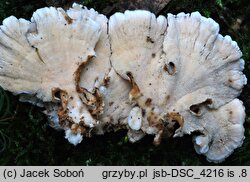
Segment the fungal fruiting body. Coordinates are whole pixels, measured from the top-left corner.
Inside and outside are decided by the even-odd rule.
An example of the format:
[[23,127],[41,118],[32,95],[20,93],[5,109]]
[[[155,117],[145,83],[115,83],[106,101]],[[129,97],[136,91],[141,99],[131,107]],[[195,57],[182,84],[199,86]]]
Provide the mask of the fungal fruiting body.
[[[244,126],[245,113],[243,103],[236,98],[240,93],[247,80],[242,71],[244,67],[244,62],[241,58],[241,52],[236,43],[228,36],[223,37],[219,32],[219,25],[211,19],[203,17],[197,12],[189,14],[180,13],[175,16],[171,14],[157,17],[153,14],[145,10],[126,11],[122,13],[115,13],[109,19],[93,10],[89,10],[73,3],[73,7],[66,11],[60,8],[43,8],[35,11],[30,21],[13,17],[6,18],[0,28],[0,84],[4,89],[20,95],[20,100],[29,102],[45,108],[45,112],[53,128],[65,130],[65,137],[75,146],[83,140],[83,136],[88,137],[94,134],[103,134],[112,130],[116,131],[123,128],[128,130],[128,137],[131,142],[136,142],[147,134],[154,135],[154,144],[159,144],[164,136],[171,137],[181,137],[186,134],[196,133],[193,139],[196,152],[205,155],[209,161],[220,162],[232,153],[234,149],[240,146],[244,139]],[[174,130],[176,123],[180,128]]]

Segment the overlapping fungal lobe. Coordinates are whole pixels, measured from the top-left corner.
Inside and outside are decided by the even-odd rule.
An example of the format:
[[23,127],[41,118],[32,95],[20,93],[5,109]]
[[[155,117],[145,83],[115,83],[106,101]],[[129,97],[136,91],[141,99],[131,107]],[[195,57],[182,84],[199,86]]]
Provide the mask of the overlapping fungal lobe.
[[[235,99],[240,93],[247,80],[242,71],[244,67],[244,62],[240,57],[242,55],[236,43],[228,36],[224,37],[218,34],[219,28],[218,24],[211,19],[204,18],[197,12],[190,15],[182,13],[175,16],[168,14],[168,30],[163,45],[163,49],[166,54],[165,60],[170,61],[176,66],[176,75],[174,79],[177,84],[172,87],[173,91],[173,102],[170,101],[170,107],[168,111],[168,116],[172,113],[178,113],[184,119],[180,123],[180,128],[175,132],[175,136],[181,136],[195,132],[201,132],[200,136],[196,137],[195,141],[196,149],[199,148],[200,153],[206,155],[209,161],[219,162],[232,153],[233,150],[241,145],[244,138],[244,130],[243,126],[244,118],[244,107],[241,101]],[[169,49],[176,45],[175,49]],[[192,25],[187,29],[187,25]],[[168,118],[178,121],[174,118]]]
[[204,120],[202,120],[203,124],[203,130],[201,130],[201,135],[196,136],[195,135],[193,139],[196,152],[200,154],[204,154],[207,158],[208,161],[219,162],[223,161],[227,157],[232,153],[235,148],[239,147],[243,142],[244,138],[244,129],[243,125],[245,117],[245,110],[243,105],[241,101],[237,99],[234,100],[214,111],[208,112],[204,115]]
[[162,54],[162,46],[167,27],[167,21],[165,17],[160,16],[156,19],[155,15],[147,11],[137,10],[135,11],[127,11],[123,14],[117,13],[110,17],[109,24],[109,29],[111,44],[112,55],[111,56],[111,64],[117,73],[130,84],[129,101],[133,107],[129,113],[128,122],[129,127],[133,130],[141,130],[145,133],[152,134],[156,134],[155,142],[156,144],[160,142],[160,136],[163,132],[165,128],[163,122],[164,121],[162,111],[165,110],[164,106],[167,99],[168,93],[166,95],[168,83],[166,78],[170,75],[165,74],[161,58]]
[[[129,95],[132,108],[128,118],[128,124],[131,130],[138,132],[140,130],[145,133],[151,134],[155,134],[154,144],[159,144],[163,136],[173,130],[174,123],[178,123],[179,127],[175,132],[175,137],[196,132],[202,134],[194,139],[196,151],[205,155],[209,161],[220,162],[226,157],[236,148],[240,146],[244,138],[244,130],[243,126],[244,118],[244,108],[241,102],[235,98],[240,94],[241,90],[246,83],[246,78],[242,71],[244,67],[244,62],[241,58],[241,52],[236,43],[228,36],[223,37],[219,33],[219,26],[212,19],[203,17],[197,12],[190,14],[181,13],[176,16],[168,14],[167,20],[161,16],[156,19],[153,15],[148,12],[140,11],[127,11],[123,14],[117,13],[110,18],[109,25],[112,52],[111,61],[112,65],[118,74],[130,82],[131,88]],[[233,112],[234,122],[230,122],[232,119],[231,112],[235,105],[236,111]]]
[[59,122],[62,128],[69,130],[74,123],[80,126],[80,130],[70,130],[76,133],[84,131],[84,127],[90,128],[95,126],[96,122],[86,106],[81,99],[81,95],[84,91],[78,87],[79,78],[81,73],[80,67],[88,62],[95,54],[94,48],[100,36],[101,28],[99,24],[87,17],[71,18],[64,10],[52,8],[43,8],[35,11],[30,21],[10,17],[4,20],[0,33],[0,53],[0,62],[1,66],[0,75],[1,86],[5,89],[18,94],[25,94],[36,97],[40,100],[46,103],[50,102],[60,104],[56,106]]
[[81,72],[79,86],[83,91],[84,89],[85,98],[81,97],[84,102],[87,106],[90,112],[95,118],[97,122],[95,126],[91,132],[91,134],[103,134],[106,132],[116,130],[123,128],[127,128],[126,126],[127,114],[131,108],[130,103],[129,105],[128,100],[129,84],[124,81],[121,77],[116,74],[110,63],[110,58],[111,54],[110,43],[108,32],[108,19],[103,15],[99,14],[95,11],[93,9],[89,10],[77,4],[73,4],[73,7],[67,11],[68,15],[72,18],[86,17],[90,18],[101,26],[101,33],[98,41],[95,47],[96,55],[86,64],[81,68]]

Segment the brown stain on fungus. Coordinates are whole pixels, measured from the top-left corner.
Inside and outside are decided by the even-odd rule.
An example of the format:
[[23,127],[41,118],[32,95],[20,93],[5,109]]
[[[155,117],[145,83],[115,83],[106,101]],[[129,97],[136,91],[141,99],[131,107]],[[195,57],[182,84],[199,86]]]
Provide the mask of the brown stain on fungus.
[[103,112],[104,106],[103,100],[100,91],[99,93],[99,89],[96,88],[93,95],[95,96],[95,108],[92,110],[90,110],[91,115],[97,117],[97,115],[101,114]]
[[[102,113],[103,112],[103,108],[104,106],[102,97],[98,89],[96,88],[94,91],[94,93],[89,92],[87,89],[83,88],[79,85],[80,82],[81,72],[86,64],[86,63],[90,61],[94,56],[88,56],[86,61],[85,61],[79,65],[77,69],[74,73],[76,87],[76,91],[81,94],[79,94],[80,98],[84,104],[86,104],[89,108],[90,113],[93,117],[97,117],[97,115]],[[107,79],[107,83],[108,85],[108,81]]]
[[95,88],[94,92],[92,93],[87,90],[88,89],[82,88],[80,86],[80,91],[78,92],[82,94],[79,95],[81,100],[84,104],[86,104],[89,109],[90,114],[94,117],[96,118],[97,116],[103,112],[104,104],[101,94],[98,88]]
[[88,61],[89,61],[94,57],[89,55],[88,56],[86,60],[87,61],[82,62],[78,67],[74,73],[76,87],[76,91],[80,93],[81,93],[81,89],[82,90],[79,84],[80,82],[81,72]]
[[55,88],[57,89],[53,89],[52,92],[53,94],[53,92],[59,95],[61,104],[58,110],[59,124],[64,128],[70,127],[73,123],[73,119],[70,117],[68,115],[69,112],[67,107],[68,103],[68,98],[69,100],[68,93],[66,91],[62,90]]
[[[74,97],[69,97],[67,92],[58,88],[54,88],[56,89],[52,89],[52,95],[54,98],[58,98],[58,94],[60,96],[59,98],[61,102],[61,106],[60,106],[58,111],[59,123],[63,128],[65,128],[69,127],[74,123],[72,118],[68,116],[69,112],[68,108],[67,107],[69,99],[72,100],[73,98]],[[95,91],[94,95],[91,93],[88,94],[92,100],[88,100],[88,103],[86,105],[91,107],[90,111],[93,112],[90,114],[96,115],[99,113],[101,113],[103,109],[103,104],[101,96],[99,92],[97,91]],[[80,64],[78,64],[78,66],[75,72],[74,73],[74,78],[76,87],[75,87],[77,92],[79,93],[79,97],[81,93],[85,94],[86,89],[82,88],[79,84],[80,82],[81,72],[86,64],[93,56],[91,56],[89,55],[86,60]],[[81,96],[80,99],[82,99]]]
[[77,134],[77,133],[84,134],[86,132],[86,128],[80,125],[80,124],[75,123],[71,125],[71,129],[72,133]]
[[64,113],[66,112],[68,103],[68,93],[66,91],[62,90],[60,90],[59,95],[60,93],[61,107],[59,110],[59,112]]
[[131,85],[132,83],[132,88],[129,93],[129,95],[132,100],[135,99],[136,99],[142,95],[138,86],[134,80],[134,78],[131,72],[128,72],[126,73],[130,80]]
[[64,18],[68,24],[72,24],[73,23],[73,19],[71,18],[66,14],[65,13]]
[[151,105],[152,101],[152,100],[153,99],[149,98],[145,101],[145,105],[149,107]]
[[172,122],[176,122],[181,126],[179,127],[183,127],[184,123],[184,118],[177,112],[170,112],[169,114],[168,112],[166,116],[165,114],[165,119],[170,121]]
[[147,113],[147,120],[149,124],[149,126],[155,130],[156,131],[153,143],[155,145],[159,145],[161,143],[162,139],[163,136],[165,132],[163,131],[166,130],[166,129],[163,123],[162,124],[162,120],[160,116],[156,113],[151,111],[152,112]]
[[156,146],[160,145],[162,140],[163,134],[163,130],[160,130],[157,134],[154,139],[153,144]]
[[159,125],[163,126],[161,122],[161,118],[156,113],[151,111],[151,113],[150,111],[147,115],[147,119],[149,123],[150,126],[155,126],[161,124]]
[[93,107],[95,106],[96,100],[96,99],[93,93],[89,92],[87,89],[80,87],[79,93],[82,93],[80,94],[79,94],[81,101],[88,106]]
[[173,62],[169,62],[169,63],[164,65],[163,70],[164,68],[164,71],[168,72],[169,75],[174,75],[176,72],[176,67],[174,63]]

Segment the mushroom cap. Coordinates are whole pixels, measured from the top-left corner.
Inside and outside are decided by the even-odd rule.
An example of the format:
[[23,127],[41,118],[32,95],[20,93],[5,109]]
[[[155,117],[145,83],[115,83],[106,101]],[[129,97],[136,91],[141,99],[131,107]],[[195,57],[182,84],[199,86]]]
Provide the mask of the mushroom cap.
[[233,152],[237,148],[241,146],[245,137],[244,136],[244,129],[243,125],[245,118],[245,109],[241,101],[235,98],[234,100],[216,110],[206,113],[206,114],[200,123],[202,122],[203,127],[203,131],[201,131],[204,135],[194,136],[194,142],[195,150],[199,153],[204,154],[207,158],[208,161],[217,162],[221,162]]
[[[210,18],[203,17],[197,12],[189,14],[181,13],[175,16],[169,13],[167,19],[161,16],[157,18],[152,14],[144,11],[139,10],[137,11],[127,11],[123,14],[117,13],[112,16],[109,21],[109,29],[112,49],[111,62],[113,67],[116,72],[131,83],[130,101],[142,109],[145,113],[141,127],[143,131],[149,134],[156,134],[155,143],[159,143],[164,130],[164,123],[171,124],[176,121],[181,127],[175,132],[175,136],[182,136],[196,131],[201,132],[204,136],[195,137],[195,141],[200,145],[198,152],[206,155],[209,161],[221,161],[231,153],[236,147],[240,146],[243,139],[243,128],[244,112],[242,104],[232,104],[242,111],[237,115],[241,116],[238,127],[239,134],[228,138],[227,144],[231,146],[226,150],[217,150],[218,159],[212,155],[215,151],[214,147],[217,145],[209,146],[203,145],[204,142],[215,142],[219,137],[214,135],[214,131],[221,132],[224,137],[229,136],[233,126],[223,117],[230,118],[229,112],[222,112],[228,103],[237,102],[232,100],[239,95],[247,80],[242,71],[244,67],[244,60],[240,59],[242,54],[236,42],[232,41],[230,36],[223,36],[219,34],[219,25]],[[221,127],[226,125],[230,129],[226,130],[222,128],[215,130],[219,122]],[[216,116],[217,123],[211,121],[210,115]],[[209,123],[210,120],[211,128],[203,123]]]
[[5,89],[18,94],[23,93],[31,95],[35,95],[44,102],[53,101],[52,89],[57,88],[67,90],[75,90],[75,72],[80,65],[88,61],[89,57],[93,57],[95,54],[94,48],[100,36],[100,25],[89,18],[85,19],[81,18],[72,20],[61,8],[56,9],[52,7],[50,8],[43,8],[36,11],[31,18],[31,22],[20,18],[19,20],[12,16],[4,20],[0,32],[1,41],[0,58],[0,78],[1,86]]
[[174,128],[174,124],[178,123],[179,127],[174,133],[174,137],[178,137],[195,132],[201,133],[193,137],[194,146],[197,153],[205,155],[209,161],[221,162],[237,148],[241,145],[244,139],[244,129],[243,124],[245,117],[244,107],[241,101],[235,98],[239,95],[247,80],[242,71],[244,67],[244,60],[240,58],[242,54],[236,42],[228,36],[223,37],[219,32],[219,25],[210,18],[205,18],[197,12],[189,14],[180,13],[175,16],[169,13],[167,18],[161,16],[157,17],[148,11],[139,10],[113,14],[109,20],[92,9],[88,10],[77,4],[73,4],[73,7],[66,12],[59,8],[43,8],[36,11],[30,21],[13,17],[6,18],[0,28],[0,83],[3,88],[17,94],[21,94],[20,99],[46,108],[45,112],[55,128],[65,130],[65,136],[72,144],[76,145],[82,141],[84,135],[90,137],[92,133],[101,134],[109,131],[111,126],[114,130],[127,127],[129,141],[134,142],[139,140],[146,134],[155,134],[154,143],[159,144],[164,135],[172,135]]

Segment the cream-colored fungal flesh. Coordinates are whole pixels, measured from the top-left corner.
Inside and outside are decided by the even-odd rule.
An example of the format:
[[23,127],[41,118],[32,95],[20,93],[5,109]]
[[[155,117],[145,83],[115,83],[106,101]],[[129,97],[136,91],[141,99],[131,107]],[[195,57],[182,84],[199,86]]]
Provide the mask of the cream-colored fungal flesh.
[[[65,131],[65,137],[71,143],[77,146],[86,137],[111,131],[115,131],[123,128],[128,130],[128,138],[130,142],[137,142],[147,134],[154,135],[154,145],[160,144],[163,137],[181,137],[187,134],[195,133],[193,139],[195,151],[206,156],[208,161],[221,162],[243,143],[244,137],[244,130],[245,110],[242,102],[236,98],[240,93],[247,80],[242,71],[244,67],[244,62],[241,58],[242,54],[236,42],[231,40],[230,36],[223,36],[219,34],[219,26],[214,20],[202,16],[197,12],[189,14],[181,13],[175,16],[171,14],[157,17],[148,11],[138,10],[114,14],[109,19],[92,9],[88,9],[78,4],[74,4],[67,12],[60,8],[44,8],[37,10],[29,21],[12,16],[5,19],[0,27],[0,84],[4,89],[20,95],[20,101],[29,102],[45,109],[44,113],[48,116],[51,126]],[[176,123],[180,127],[175,130]]]
[[[206,155],[208,160],[216,162],[223,160],[226,157],[236,148],[241,145],[244,134],[243,124],[244,118],[244,110],[241,102],[232,100],[240,94],[241,90],[246,83],[246,78],[242,71],[244,67],[244,62],[241,58],[241,52],[236,43],[228,36],[223,37],[219,33],[219,25],[211,19],[203,17],[197,12],[190,14],[181,13],[176,16],[169,14],[167,18],[161,17],[156,18],[153,14],[143,11],[126,11],[124,14],[118,13],[110,17],[109,26],[112,53],[111,60],[112,65],[116,72],[131,84],[130,101],[144,111],[144,118],[142,119],[141,130],[149,134],[155,134],[155,138],[154,142],[158,144],[164,134],[164,123],[171,124],[171,122],[177,122],[180,126],[175,132],[175,137],[194,132],[200,132],[202,135],[195,138],[195,147],[199,153]],[[227,112],[221,112],[231,101],[240,112],[234,113],[240,124],[231,126],[229,121],[230,114]],[[225,145],[217,145],[216,142],[221,134],[227,142]],[[229,137],[234,127],[236,127],[237,139]],[[140,122],[131,118],[129,125],[133,124]],[[133,130],[139,130],[136,126]],[[220,151],[218,147],[222,148]]]
[[79,92],[76,87],[79,66],[87,63],[91,57],[95,56],[94,48],[100,36],[101,28],[99,24],[89,18],[80,17],[77,19],[71,19],[63,9],[49,8],[43,8],[36,11],[29,22],[23,19],[17,19],[12,16],[4,20],[0,32],[1,51],[0,60],[1,69],[0,74],[0,78],[1,86],[5,89],[13,92],[17,94],[25,94],[35,96],[40,100],[44,102],[52,102],[57,99],[62,103],[58,113],[60,121],[69,127],[73,123],[78,123],[82,120],[87,127],[93,127],[96,122],[89,112],[85,104],[83,104],[79,96]]

